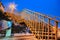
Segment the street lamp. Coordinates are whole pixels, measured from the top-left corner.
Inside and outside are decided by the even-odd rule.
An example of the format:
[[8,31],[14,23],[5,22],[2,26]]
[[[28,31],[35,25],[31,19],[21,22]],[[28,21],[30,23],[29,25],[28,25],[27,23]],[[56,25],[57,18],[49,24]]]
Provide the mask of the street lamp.
[[16,8],[16,4],[12,3],[10,3],[9,5],[9,9],[11,10],[12,14]]

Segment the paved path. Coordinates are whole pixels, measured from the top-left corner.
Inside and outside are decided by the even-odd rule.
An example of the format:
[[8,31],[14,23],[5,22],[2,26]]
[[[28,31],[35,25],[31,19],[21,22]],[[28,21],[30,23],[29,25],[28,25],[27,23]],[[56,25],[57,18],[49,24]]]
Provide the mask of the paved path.
[[1,39],[0,40],[37,40],[33,34],[14,34],[14,37],[9,38],[5,38]]

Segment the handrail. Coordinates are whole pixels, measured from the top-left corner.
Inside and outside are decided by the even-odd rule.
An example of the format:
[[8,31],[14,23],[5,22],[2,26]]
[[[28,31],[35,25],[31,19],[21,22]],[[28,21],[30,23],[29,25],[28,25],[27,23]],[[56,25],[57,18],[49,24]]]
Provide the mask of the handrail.
[[[19,21],[22,21],[25,22],[26,24],[31,30],[34,35],[37,36],[36,32],[38,32],[39,30],[46,30],[44,29],[44,26],[48,28],[48,30],[51,30],[53,26],[50,23],[51,20],[54,20],[55,24],[54,26],[56,27],[56,30],[55,31],[56,31],[55,33],[55,37],[57,37],[57,28],[59,27],[57,25],[58,25],[58,22],[60,22],[60,21],[58,21],[50,17],[49,17],[42,14],[41,13],[33,12],[34,14],[29,14],[29,12],[27,11],[28,13],[24,12],[23,10],[20,14],[20,16],[18,16],[13,14],[8,14],[9,16],[11,16],[12,19],[15,21],[19,22]],[[49,21],[48,23],[47,22],[45,22],[45,20],[43,19],[48,18],[48,21]],[[42,35],[43,35],[44,32],[42,31]],[[42,27],[42,29],[39,29],[40,27]],[[43,18],[39,18],[39,17],[43,17]],[[48,31],[48,34],[49,34],[49,31]],[[39,32],[38,35],[40,35]],[[33,18],[31,19],[31,17]],[[51,27],[51,29],[49,29]],[[38,36],[38,37],[40,37],[40,36]],[[34,32],[33,29],[34,29]],[[38,30],[38,31],[35,30]],[[26,20],[26,19],[28,19]],[[45,24],[47,24],[45,25]],[[37,28],[39,28],[37,29]],[[42,38],[42,39],[44,39]],[[39,20],[39,21],[38,21]],[[41,22],[41,23],[40,22]],[[48,35],[49,36],[49,35]],[[43,37],[43,36],[42,36]],[[38,38],[39,39],[39,38]],[[49,39],[49,38],[48,39]]]

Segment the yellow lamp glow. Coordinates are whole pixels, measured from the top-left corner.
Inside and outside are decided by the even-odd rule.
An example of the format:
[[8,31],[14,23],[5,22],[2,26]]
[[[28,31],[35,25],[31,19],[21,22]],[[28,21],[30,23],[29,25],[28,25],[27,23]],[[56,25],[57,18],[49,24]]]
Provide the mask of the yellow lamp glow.
[[9,9],[13,10],[16,9],[16,5],[14,3],[10,3],[9,8]]

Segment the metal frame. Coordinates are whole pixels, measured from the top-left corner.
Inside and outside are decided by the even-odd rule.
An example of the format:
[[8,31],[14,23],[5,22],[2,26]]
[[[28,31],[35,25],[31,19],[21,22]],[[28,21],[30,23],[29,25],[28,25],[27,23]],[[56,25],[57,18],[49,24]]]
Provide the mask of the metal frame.
[[[12,19],[16,20],[18,21],[17,22],[21,21],[19,22],[24,21],[25,22],[32,32],[38,40],[57,40],[57,35],[58,23],[60,21],[58,21],[54,19],[44,15],[40,13],[35,12],[30,10],[24,10],[20,13],[20,17],[19,15],[18,19],[16,19],[17,18],[17,16],[16,17],[15,19],[15,16],[13,17],[13,15],[9,15],[8,13],[8,15],[12,17]],[[50,22],[52,21],[50,20],[53,20],[55,24],[55,25],[52,26]],[[54,26],[56,30],[54,31],[56,32],[52,31],[53,29],[53,28]],[[46,17],[48,20],[47,19],[48,22],[45,21]],[[32,18],[31,19],[31,17],[32,17]],[[20,18],[21,19],[19,19],[19,18]],[[23,20],[22,21],[22,19],[23,19]],[[26,19],[27,19],[27,20],[26,21]]]

